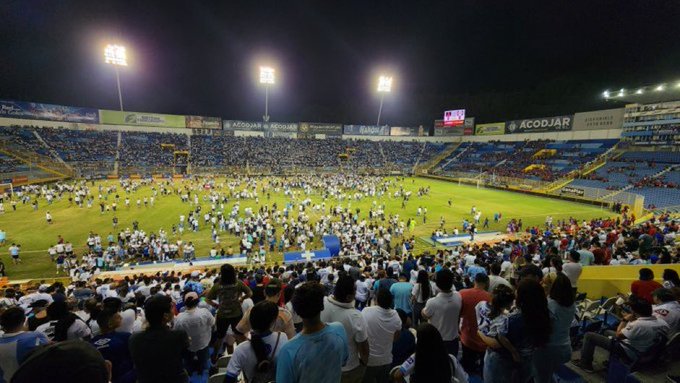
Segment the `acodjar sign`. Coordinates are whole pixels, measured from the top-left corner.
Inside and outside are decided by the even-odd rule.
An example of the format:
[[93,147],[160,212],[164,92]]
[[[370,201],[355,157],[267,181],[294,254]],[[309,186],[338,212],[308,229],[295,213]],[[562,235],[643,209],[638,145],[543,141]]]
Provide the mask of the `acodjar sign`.
[[506,122],[506,134],[526,133],[543,132],[568,131],[572,129],[573,119],[573,115],[567,115],[565,116],[561,116],[538,118],[531,119],[515,120]]

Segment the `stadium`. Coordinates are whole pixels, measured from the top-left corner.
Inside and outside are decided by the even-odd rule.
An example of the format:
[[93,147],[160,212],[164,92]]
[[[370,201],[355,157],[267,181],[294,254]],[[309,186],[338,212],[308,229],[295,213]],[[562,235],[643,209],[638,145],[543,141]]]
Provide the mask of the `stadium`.
[[[196,106],[186,94],[186,109],[162,105],[163,93],[132,91],[128,107],[126,75],[139,81],[134,66],[150,65],[139,57],[150,48],[114,36],[93,53],[109,81],[100,105],[86,98],[29,98],[36,93],[3,91],[0,101],[0,318],[0,382],[82,381],[143,382],[466,382],[678,382],[680,371],[680,241],[676,239],[680,214],[680,81],[662,78],[646,84],[634,77],[621,89],[581,95],[598,101],[512,111],[480,107],[491,104],[461,97],[427,108],[426,120],[398,112],[417,95],[397,96],[408,88],[398,70],[382,69],[370,76],[371,113],[377,112],[377,121],[359,114],[331,113],[316,103],[301,111],[282,109],[293,96],[291,68],[265,59],[252,66],[253,112]],[[75,367],[57,370],[46,354]],[[92,368],[80,370],[74,366],[85,359]],[[234,93],[247,92],[234,84]]]

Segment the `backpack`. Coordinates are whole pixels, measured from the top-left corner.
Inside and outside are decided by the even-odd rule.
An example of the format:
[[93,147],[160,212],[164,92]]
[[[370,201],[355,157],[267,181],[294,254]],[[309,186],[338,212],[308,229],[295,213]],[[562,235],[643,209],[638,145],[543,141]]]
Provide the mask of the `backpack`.
[[222,317],[231,318],[237,317],[242,315],[241,303],[240,302],[238,283],[242,283],[237,280],[237,283],[232,285],[221,285],[217,294],[219,299],[218,315]]
[[277,350],[279,342],[281,335],[280,331],[277,336],[276,343],[272,350],[270,357],[264,360],[257,364],[256,369],[254,375],[247,381],[250,383],[268,383],[276,380],[276,364],[271,360],[274,356]]

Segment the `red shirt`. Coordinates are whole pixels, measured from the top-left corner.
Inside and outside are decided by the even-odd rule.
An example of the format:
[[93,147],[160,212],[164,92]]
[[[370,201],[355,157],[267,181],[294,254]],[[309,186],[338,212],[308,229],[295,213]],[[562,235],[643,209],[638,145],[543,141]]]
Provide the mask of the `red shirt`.
[[461,290],[460,292],[462,299],[460,335],[461,343],[470,349],[481,352],[486,351],[486,345],[481,339],[478,334],[478,328],[475,308],[478,303],[482,301],[490,302],[492,298],[491,294],[484,290],[475,288]]
[[647,301],[653,305],[652,292],[664,286],[653,280],[646,281],[640,280],[636,280],[631,285],[631,290],[632,294]]

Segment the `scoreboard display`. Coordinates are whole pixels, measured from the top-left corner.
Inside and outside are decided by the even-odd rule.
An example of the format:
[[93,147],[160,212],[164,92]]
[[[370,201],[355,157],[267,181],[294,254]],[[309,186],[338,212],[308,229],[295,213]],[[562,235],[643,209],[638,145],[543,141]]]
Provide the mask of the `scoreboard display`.
[[465,120],[465,109],[461,109],[457,110],[453,110],[445,111],[443,120],[444,126],[448,127],[457,126],[463,125]]

